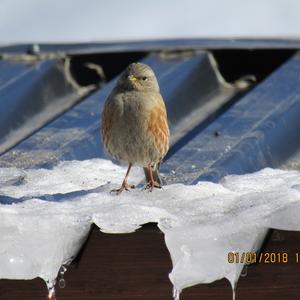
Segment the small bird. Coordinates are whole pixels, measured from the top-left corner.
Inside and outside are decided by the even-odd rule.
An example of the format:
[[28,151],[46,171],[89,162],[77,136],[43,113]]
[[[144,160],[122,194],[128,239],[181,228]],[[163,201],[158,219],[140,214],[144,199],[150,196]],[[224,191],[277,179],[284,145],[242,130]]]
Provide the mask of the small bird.
[[106,100],[102,114],[102,140],[105,147],[108,152],[114,159],[128,163],[128,168],[123,182],[120,188],[110,191],[119,194],[124,190],[128,190],[135,187],[128,184],[128,178],[132,165],[138,165],[147,169],[146,179],[147,179],[146,189],[161,188],[161,183],[158,174],[158,170],[159,164],[169,149],[169,139],[170,135],[169,131],[167,115],[165,104],[160,92],[159,86],[155,75],[153,71],[148,65],[141,63],[131,63],[123,73],[111,93]]

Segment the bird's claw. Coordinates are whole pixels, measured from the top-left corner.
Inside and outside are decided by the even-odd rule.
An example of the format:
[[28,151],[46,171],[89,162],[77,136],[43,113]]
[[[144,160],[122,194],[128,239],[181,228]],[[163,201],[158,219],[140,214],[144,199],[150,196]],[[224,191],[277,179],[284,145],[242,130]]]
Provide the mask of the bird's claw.
[[135,185],[130,185],[126,183],[123,183],[120,188],[116,189],[113,189],[109,192],[112,193],[116,193],[117,195],[121,194],[124,190],[129,191],[131,190],[129,189],[134,189],[135,187]]
[[161,189],[162,187],[158,182],[154,181],[149,181],[146,186],[145,189],[145,190],[149,190],[149,192],[152,192],[153,190],[153,188],[157,188]]

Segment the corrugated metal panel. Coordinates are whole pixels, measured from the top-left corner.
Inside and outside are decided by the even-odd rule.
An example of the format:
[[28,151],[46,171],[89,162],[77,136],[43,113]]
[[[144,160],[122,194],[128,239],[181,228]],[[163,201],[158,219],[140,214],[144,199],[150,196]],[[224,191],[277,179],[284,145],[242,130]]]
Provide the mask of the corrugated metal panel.
[[36,60],[24,62],[0,60],[0,154],[6,151],[44,125],[55,117],[68,109],[79,101],[82,97],[88,93],[91,89],[78,86],[72,78],[65,61],[56,59],[42,61]]
[[228,174],[242,174],[255,171],[268,166],[277,168],[300,148],[300,141],[299,137],[300,125],[300,55],[298,54],[291,59],[249,93],[243,97],[232,107],[207,128],[195,135],[191,141],[184,145],[182,149],[169,158],[162,166],[162,170],[166,175],[169,182],[177,182],[194,183],[201,179],[216,181]]
[[[174,142],[184,135],[189,130],[200,123],[215,115],[215,111],[227,104],[237,94],[238,90],[224,82],[214,65],[212,58],[204,52],[185,55],[151,55],[143,61],[152,67],[156,73],[162,89],[162,94],[166,100],[173,133],[175,137]],[[80,104],[44,128],[0,158],[0,166],[14,166],[31,167],[45,165],[49,166],[60,160],[80,159],[79,160],[95,157],[106,157],[100,141],[100,111],[105,100],[115,83],[114,79],[98,92],[93,94]]]

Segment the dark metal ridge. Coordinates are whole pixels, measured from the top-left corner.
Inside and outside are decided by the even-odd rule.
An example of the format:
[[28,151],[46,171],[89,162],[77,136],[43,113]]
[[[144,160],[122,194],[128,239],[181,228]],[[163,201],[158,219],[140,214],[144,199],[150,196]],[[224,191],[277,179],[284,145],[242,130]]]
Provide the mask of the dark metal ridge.
[[9,45],[0,47],[0,53],[4,54],[47,53],[84,54],[93,53],[116,52],[145,51],[177,50],[200,49],[300,49],[300,39],[284,38],[264,38],[260,39],[254,38],[193,38],[182,38],[180,39],[168,39],[140,41],[101,42],[87,43],[59,44],[55,43],[51,44],[23,44]]

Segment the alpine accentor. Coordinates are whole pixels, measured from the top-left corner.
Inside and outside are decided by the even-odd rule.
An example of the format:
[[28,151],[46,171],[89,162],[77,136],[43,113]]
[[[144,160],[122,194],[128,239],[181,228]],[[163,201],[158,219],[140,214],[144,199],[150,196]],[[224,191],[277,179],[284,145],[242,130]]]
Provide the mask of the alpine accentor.
[[118,194],[135,186],[129,185],[127,181],[132,165],[138,165],[148,169],[147,183],[146,187],[152,191],[154,187],[161,187],[160,182],[156,176],[159,164],[169,149],[169,130],[165,105],[161,95],[156,77],[152,69],[144,63],[132,63],[127,68],[118,81],[116,86],[108,97],[105,104],[102,114],[102,136],[103,142],[108,152],[114,159],[124,161],[129,164],[127,172],[123,182],[119,189],[112,190]]

